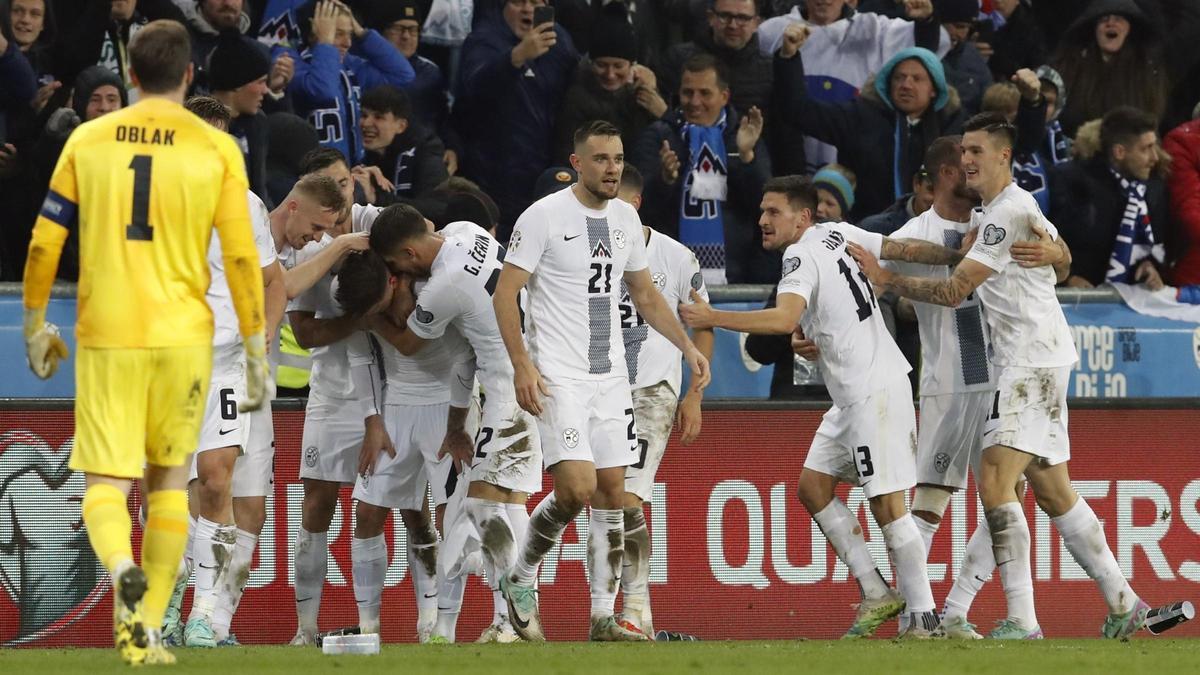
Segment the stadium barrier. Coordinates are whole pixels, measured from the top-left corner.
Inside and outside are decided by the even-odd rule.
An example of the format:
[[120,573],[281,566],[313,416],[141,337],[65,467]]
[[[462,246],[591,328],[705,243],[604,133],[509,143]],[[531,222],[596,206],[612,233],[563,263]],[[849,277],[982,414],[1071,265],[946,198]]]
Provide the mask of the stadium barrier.
[[[825,406],[744,402],[707,403],[703,432],[694,446],[681,447],[675,435],[657,478],[649,519],[653,541],[651,590],[656,626],[712,639],[836,638],[852,620],[858,589],[794,496],[798,473]],[[84,478],[65,468],[74,433],[70,401],[0,400],[0,646],[102,646],[110,644],[111,593],[107,581],[90,549],[79,517]],[[1075,486],[1104,523],[1110,545],[1136,590],[1153,605],[1200,597],[1200,414],[1200,400],[1075,401],[1070,412]],[[285,643],[295,632],[291,556],[303,492],[298,480],[303,412],[300,401],[276,402],[276,485],[246,594],[232,626],[242,643]],[[1032,535],[1032,562],[1039,617],[1048,637],[1096,637],[1106,611],[1097,589],[1067,553],[1049,520],[1028,496],[1025,505]],[[550,554],[540,572],[542,611],[550,640],[586,640],[589,599],[586,571],[586,517],[581,515]],[[320,621],[323,630],[356,623],[348,549],[353,525],[349,491],[344,489],[330,534],[331,556]],[[966,540],[981,515],[973,487],[955,496],[933,546],[929,570],[936,599],[943,600],[961,563]],[[383,640],[412,641],[415,637],[415,602],[405,560],[405,534],[397,517],[386,531],[391,554],[383,610]],[[470,580],[459,625],[459,639],[473,640],[491,619],[492,598],[480,580]],[[861,521],[872,551],[891,582],[883,540],[858,490],[841,493]],[[985,631],[1004,611],[1003,593],[995,577],[978,599],[971,616]],[[1170,637],[1200,636],[1200,621],[1175,628]],[[894,635],[894,623],[879,634]]]
[[[1200,396],[1200,326],[1137,314],[1122,303],[1118,294],[1112,289],[1063,289],[1057,290],[1081,357],[1070,377],[1069,396],[1084,398],[1163,398]],[[716,378],[707,393],[710,398],[768,398],[773,365],[764,367],[750,359],[744,351],[744,335],[717,329],[713,363]],[[74,396],[74,358],[63,362],[57,376],[43,382],[27,371],[23,351],[15,349],[0,353],[0,368],[7,374],[0,382],[0,397],[36,397],[69,398]],[[710,288],[711,300],[721,309],[738,310],[759,309],[772,287],[739,285]],[[74,354],[75,287],[57,283],[47,314],[48,320],[59,325],[70,349]],[[14,336],[21,332],[22,314],[19,284],[0,284],[0,329]]]

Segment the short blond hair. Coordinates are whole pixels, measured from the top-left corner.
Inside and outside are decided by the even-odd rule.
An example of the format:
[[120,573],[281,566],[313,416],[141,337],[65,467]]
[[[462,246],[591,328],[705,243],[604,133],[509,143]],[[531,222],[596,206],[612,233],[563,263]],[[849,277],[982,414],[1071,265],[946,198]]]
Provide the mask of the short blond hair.
[[301,177],[293,187],[291,192],[301,194],[317,203],[322,208],[329,211],[335,211],[341,213],[346,207],[345,199],[337,182],[331,177],[318,174],[308,174]]
[[981,112],[997,112],[1009,116],[1016,115],[1021,97],[1020,91],[1013,82],[998,82],[989,86],[984,92],[981,105]]

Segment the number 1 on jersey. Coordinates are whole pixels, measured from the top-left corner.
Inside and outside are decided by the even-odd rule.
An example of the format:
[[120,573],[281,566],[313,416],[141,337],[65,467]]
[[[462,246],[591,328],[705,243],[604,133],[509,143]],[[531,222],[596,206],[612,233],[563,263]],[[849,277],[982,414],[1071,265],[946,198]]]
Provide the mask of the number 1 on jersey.
[[860,270],[858,276],[862,279],[866,292],[865,297],[862,289],[855,282],[850,268],[844,258],[838,260],[839,270],[846,280],[857,306],[857,314],[860,322],[871,316],[875,302],[874,294],[865,275]]
[[132,203],[132,222],[126,228],[126,240],[141,241],[153,241],[153,229],[148,221],[149,213],[151,171],[152,167],[152,156],[146,155],[135,155],[131,161],[128,168],[133,170],[134,176]]

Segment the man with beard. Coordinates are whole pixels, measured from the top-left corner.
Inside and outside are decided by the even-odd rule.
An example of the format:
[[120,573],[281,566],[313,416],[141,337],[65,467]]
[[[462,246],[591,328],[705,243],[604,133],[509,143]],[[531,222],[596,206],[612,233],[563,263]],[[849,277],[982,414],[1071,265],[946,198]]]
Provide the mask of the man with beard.
[[[521,408],[537,417],[545,464],[554,478],[555,489],[535,508],[512,573],[500,580],[515,631],[527,640],[544,641],[534,585],[538,565],[587,502],[591,504],[588,552],[591,588],[591,639],[601,641],[645,641],[646,635],[620,627],[613,613],[623,557],[625,469],[639,459],[637,436],[617,309],[623,279],[635,308],[649,325],[682,351],[692,370],[694,387],[702,390],[710,381],[708,363],[689,338],[649,276],[642,225],[634,207],[616,199],[625,158],[618,128],[598,120],[578,129],[572,163],[580,181],[533,204],[517,221],[493,300],[500,332],[513,365],[517,401]],[[523,338],[517,295],[528,284],[528,349]]]

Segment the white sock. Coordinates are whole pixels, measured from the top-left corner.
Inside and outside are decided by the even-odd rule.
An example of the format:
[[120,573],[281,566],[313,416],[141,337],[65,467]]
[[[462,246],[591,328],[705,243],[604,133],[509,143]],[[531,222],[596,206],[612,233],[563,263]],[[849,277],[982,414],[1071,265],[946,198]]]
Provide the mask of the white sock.
[[216,638],[219,642],[229,636],[232,618],[235,614],[249,576],[254,552],[258,538],[255,534],[239,529],[235,529],[235,545],[229,570],[218,590],[217,601],[213,611],[212,625]]
[[442,578],[439,583],[438,597],[437,620],[434,633],[444,638],[453,643],[456,637],[456,626],[462,605],[466,579],[465,575],[448,579]]
[[925,554],[927,560],[932,545],[932,541],[935,534],[940,527],[940,523],[932,523],[914,515],[912,519],[921,537]]
[[420,527],[407,529],[408,539],[408,565],[413,581],[417,607],[420,615],[436,614],[438,585],[436,568],[437,544],[437,534],[429,523]]
[[611,617],[614,612],[616,593],[621,577],[624,552],[624,515],[622,509],[600,509],[593,507],[590,511],[590,520],[588,542],[588,560],[591,595],[591,616]]
[[[524,539],[528,531],[530,516],[524,504],[505,503],[504,506],[507,518],[514,540],[514,561],[518,551],[517,547]],[[508,611],[507,602],[497,585],[502,573],[496,571],[485,557],[484,566],[489,585],[492,589],[493,603],[493,619],[492,624],[504,623],[508,621]]]
[[506,503],[505,508],[509,524],[513,534],[514,540],[519,547],[525,539],[528,533],[531,516],[525,504]]
[[[576,514],[561,506],[556,500],[555,493],[551,492],[538,504],[529,520],[527,534],[523,539],[511,575],[516,583],[523,586],[532,586],[535,581],[538,567],[546,554],[560,538],[563,530],[572,522]],[[517,529],[514,523],[514,536]]]
[[624,527],[624,546],[623,567],[621,575],[622,609],[623,616],[640,627],[645,628],[643,622],[649,614],[649,599],[648,586],[650,551],[650,538],[642,506],[623,509]]
[[491,566],[494,578],[488,578],[492,589],[497,589],[500,576],[509,573],[516,558],[516,540],[508,519],[508,514],[504,504],[489,500],[469,497],[464,500],[464,507],[479,536],[485,562]]
[[1038,625],[1034,603],[1030,555],[1030,534],[1022,505],[1017,502],[1009,502],[986,512],[995,561],[1000,571],[1008,606],[1008,618],[1026,629],[1032,629]]
[[326,579],[328,551],[327,532],[309,532],[301,526],[297,531],[295,547],[295,594],[299,629],[308,635],[315,635],[318,631],[318,618],[323,588]]
[[858,582],[863,598],[873,599],[885,596],[890,589],[879,572],[862,535],[861,525],[841,500],[835,497],[826,507],[812,517],[834,549],[839,558],[848,568]]
[[1138,598],[1122,573],[1107,543],[1103,528],[1093,511],[1081,496],[1072,508],[1062,515],[1052,519],[1068,550],[1076,561],[1097,584],[1109,608],[1110,613],[1121,614],[1131,611],[1136,605]]
[[196,563],[195,576],[195,592],[189,620],[202,619],[211,622],[216,604],[219,584],[223,583],[231,563],[236,542],[235,525],[220,525],[201,517],[197,521],[194,549]]
[[944,620],[956,617],[966,618],[974,599],[984,585],[989,576],[995,568],[995,556],[993,552],[991,537],[986,522],[981,522],[968,540],[962,565],[951,589],[946,598],[944,610]]
[[376,634],[380,632],[380,612],[383,588],[388,564],[388,553],[385,537],[381,534],[374,537],[362,539],[353,537],[351,545],[352,571],[354,595],[358,611],[358,624],[363,634]]
[[926,565],[926,555],[922,544],[920,532],[911,515],[906,512],[903,516],[882,527],[882,532],[895,569],[898,589],[905,599],[908,613],[919,613],[932,611],[936,608],[929,582]]

